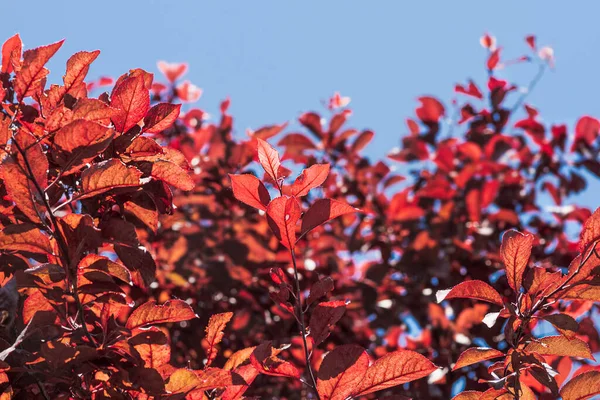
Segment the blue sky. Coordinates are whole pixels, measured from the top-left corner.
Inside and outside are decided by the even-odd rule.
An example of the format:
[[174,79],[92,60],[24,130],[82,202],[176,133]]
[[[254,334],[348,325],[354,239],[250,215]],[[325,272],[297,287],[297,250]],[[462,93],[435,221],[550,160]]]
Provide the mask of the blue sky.
[[[479,44],[479,38],[486,30],[497,37],[506,57],[518,56],[528,51],[523,39],[528,33],[537,35],[539,44],[553,46],[556,57],[556,69],[545,76],[530,98],[530,102],[539,108],[544,121],[573,124],[580,115],[600,116],[596,96],[600,91],[598,72],[600,31],[596,26],[600,3],[591,0],[579,2],[577,6],[558,1],[534,2],[429,1],[425,2],[386,1],[313,1],[291,2],[261,1],[109,1],[101,2],[69,1],[20,3],[7,1],[2,7],[4,17],[0,29],[0,39],[6,39],[17,31],[29,48],[66,38],[66,43],[50,65],[54,78],[63,74],[65,60],[75,51],[99,49],[103,51],[90,70],[91,78],[103,74],[117,76],[136,66],[156,73],[156,60],[186,61],[191,65],[186,77],[205,91],[197,106],[217,116],[219,101],[230,95],[237,134],[243,136],[246,129],[296,119],[302,111],[323,110],[321,103],[336,91],[353,98],[351,124],[356,127],[373,129],[377,134],[367,151],[374,156],[384,155],[407,131],[403,119],[413,115],[417,97],[424,94],[436,95],[447,102],[453,94],[453,84],[472,78],[481,86],[485,86],[485,53]],[[531,65],[520,65],[501,72],[501,76],[526,85],[537,70]]]

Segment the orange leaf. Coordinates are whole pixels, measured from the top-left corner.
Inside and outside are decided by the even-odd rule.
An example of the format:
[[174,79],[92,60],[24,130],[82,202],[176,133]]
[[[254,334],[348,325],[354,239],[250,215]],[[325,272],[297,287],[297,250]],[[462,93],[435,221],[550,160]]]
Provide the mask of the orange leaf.
[[560,391],[563,400],[581,400],[588,399],[592,396],[600,394],[600,371],[592,370],[580,374],[573,378],[562,387]]
[[238,367],[248,360],[254,351],[256,347],[254,346],[239,350],[234,353],[229,357],[224,366],[224,370],[232,370]]
[[437,369],[435,365],[425,357],[418,353],[408,350],[398,350],[384,355],[368,368],[363,378],[350,395],[354,397],[361,396],[416,380],[425,377]]
[[310,326],[310,335],[313,339],[315,346],[323,342],[329,335],[329,331],[335,324],[342,317],[346,310],[346,303],[343,301],[332,301],[328,302],[323,302],[318,304],[313,311],[310,317],[309,328]]
[[16,73],[14,81],[14,90],[17,95],[17,99],[20,103],[24,98],[41,92],[45,83],[45,79],[49,72],[44,66],[63,44],[64,40],[48,45],[25,51],[23,55],[23,62],[18,72]]
[[342,345],[337,347],[325,356],[320,366],[317,376],[317,389],[319,394],[323,400],[344,400],[354,391],[355,387],[359,384],[366,372],[369,366],[369,357],[363,348],[357,345],[351,344],[347,345]]
[[231,181],[234,197],[238,200],[252,207],[265,211],[267,206],[271,200],[269,193],[263,183],[257,178],[254,175],[248,174],[237,175],[229,174]]
[[126,327],[131,330],[144,326],[154,324],[172,322],[177,322],[189,320],[197,317],[190,306],[185,301],[179,300],[170,300],[161,305],[157,305],[155,301],[152,300],[147,302],[135,309],[129,317],[126,323]]
[[127,188],[136,187],[141,185],[140,179],[142,175],[140,171],[133,167],[128,167],[120,161],[115,159],[110,159],[94,165],[81,174],[81,178],[83,193],[78,199],[89,198],[113,189],[122,188]]
[[291,249],[294,245],[296,241],[296,225],[300,217],[301,213],[300,205],[295,197],[289,197],[281,196],[270,202],[266,209],[268,222],[271,229],[276,236],[286,248]]
[[303,216],[300,238],[313,229],[330,220],[345,214],[357,212],[359,210],[343,202],[331,199],[320,199],[315,202]]
[[32,291],[28,292],[28,294],[24,301],[22,314],[23,322],[27,325],[32,320],[37,312],[53,312],[55,311],[52,305],[39,289],[33,289]]
[[133,346],[140,355],[146,368],[158,368],[170,362],[171,354],[171,348],[165,333],[154,326],[150,329],[139,333],[128,340],[129,344]]
[[17,251],[22,251],[43,254],[53,254],[51,243],[47,236],[38,228],[31,224],[9,225],[0,232],[0,250]]
[[226,388],[221,397],[222,400],[234,400],[241,399],[246,391],[259,374],[259,372],[253,365],[249,364],[240,367],[235,370],[236,377],[242,377],[243,383],[238,383],[236,378],[236,383],[231,385]]
[[195,183],[189,173],[179,166],[169,161],[159,160],[152,163],[150,175],[154,178],[162,181],[179,189],[186,191],[190,191],[195,187]]
[[436,296],[437,302],[439,303],[446,299],[459,298],[470,298],[488,302],[502,306],[503,304],[502,298],[498,292],[495,289],[485,282],[478,280],[472,280],[459,283],[450,289],[437,291]]
[[459,357],[455,365],[452,369],[452,371],[456,370],[460,368],[487,360],[499,357],[506,356],[503,352],[495,349],[478,347],[479,348],[470,348],[464,351]]
[[79,263],[77,272],[82,273],[88,270],[99,270],[105,272],[114,277],[126,283],[131,284],[131,273],[126,267],[106,257],[93,254],[87,254]]
[[116,85],[111,96],[111,106],[119,110],[119,114],[111,117],[117,131],[122,132],[126,132],[138,123],[146,114],[150,105],[150,99],[148,90],[145,86],[143,75],[136,75],[125,79]]
[[309,193],[310,189],[317,187],[323,184],[329,175],[330,168],[329,164],[315,164],[308,168],[303,170],[301,174],[296,179],[290,188],[290,194],[299,197],[305,196]]
[[214,315],[210,317],[206,331],[206,336],[203,342],[203,347],[206,351],[207,357],[205,368],[209,367],[212,362],[216,357],[218,352],[217,346],[221,341],[224,335],[224,329],[233,316],[233,312],[227,312]]
[[152,107],[148,112],[144,118],[144,123],[143,132],[150,133],[159,133],[171,127],[180,114],[181,104],[160,103]]
[[464,391],[453,397],[452,400],[479,400],[484,392],[476,391]]
[[561,335],[558,336],[550,336],[542,338],[528,344],[525,348],[526,351],[533,352],[543,355],[577,357],[594,360],[587,343],[577,338],[569,339]]
[[63,127],[55,134],[54,143],[62,153],[56,153],[57,162],[67,170],[72,171],[83,164],[87,163],[104,151],[109,145],[113,135],[114,131],[95,122],[84,120],[75,120],[75,121]]
[[103,125],[109,125],[111,118],[120,113],[120,111],[97,99],[91,99],[83,98],[78,100],[73,110],[73,120],[82,119],[97,122]]
[[301,375],[300,371],[292,364],[276,357],[282,351],[271,347],[271,342],[265,342],[256,347],[250,358],[251,364],[262,374],[274,376],[282,376],[295,378],[299,378]]
[[554,314],[548,315],[543,317],[543,319],[551,323],[561,334],[570,339],[574,338],[579,328],[579,325],[575,319],[569,315],[560,313],[558,314]]
[[185,368],[179,368],[174,371],[169,377],[168,382],[165,386],[166,391],[169,393],[186,393],[192,390],[199,384],[199,380],[197,374],[193,371],[189,369]]
[[533,235],[526,233],[522,233],[515,230],[509,230],[502,236],[502,243],[500,251],[505,267],[507,279],[510,287],[518,294],[522,286],[523,274],[528,264],[534,239]]

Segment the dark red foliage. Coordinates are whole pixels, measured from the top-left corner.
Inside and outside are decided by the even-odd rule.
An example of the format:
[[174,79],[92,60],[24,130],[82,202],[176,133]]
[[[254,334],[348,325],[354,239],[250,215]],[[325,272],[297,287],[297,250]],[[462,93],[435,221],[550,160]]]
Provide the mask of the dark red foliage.
[[[3,44],[0,77],[0,254],[2,291],[17,288],[20,300],[16,310],[1,309],[0,398],[45,399],[237,399],[242,398],[319,399],[378,398],[450,399],[462,383],[465,389],[455,399],[584,399],[600,393],[600,370],[591,361],[600,348],[597,326],[600,214],[573,203],[572,195],[582,192],[600,171],[599,120],[590,116],[581,116],[572,133],[565,125],[546,125],[518,87],[496,75],[517,61],[537,64],[539,76],[553,61],[551,48],[537,49],[534,36],[525,38],[530,55],[508,61],[492,35],[482,37],[488,81],[461,80],[450,107],[432,96],[420,97],[407,133],[386,160],[373,160],[363,154],[376,132],[347,128],[350,99],[336,92],[327,104],[326,117],[312,110],[299,116],[300,130],[288,131],[288,124],[271,124],[249,132],[245,141],[234,138],[228,99],[222,102],[220,121],[207,124],[205,111],[179,104],[198,101],[202,90],[182,78],[189,66],[159,62],[163,83],[139,68],[114,79],[106,77],[86,83],[86,73],[100,52],[78,52],[69,59],[62,84],[46,85],[48,60],[59,50],[63,41],[24,52],[18,34]],[[580,240],[576,238],[572,222],[581,228]],[[90,92],[113,88],[92,98]]]

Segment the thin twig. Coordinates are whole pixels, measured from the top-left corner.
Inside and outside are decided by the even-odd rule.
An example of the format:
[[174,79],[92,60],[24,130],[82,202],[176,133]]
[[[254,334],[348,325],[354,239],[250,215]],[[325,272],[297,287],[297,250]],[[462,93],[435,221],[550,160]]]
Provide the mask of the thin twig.
[[[70,268],[68,247],[60,231],[56,217],[53,212],[47,196],[35,178],[35,175],[25,152],[13,135],[13,141],[18,151],[21,155],[24,161],[25,166],[29,175],[27,179],[31,180],[43,202],[53,226],[52,232],[58,244],[61,257],[64,266],[67,270],[67,278],[68,280],[71,272]],[[76,285],[72,289],[75,302],[79,311],[82,327],[87,338],[93,346],[95,342],[88,330],[83,313],[82,314],[83,308],[78,295]],[[18,109],[14,114],[18,113]]]
[[296,308],[298,315],[299,322],[301,331],[300,332],[302,338],[307,369],[309,373],[317,399],[321,400],[317,390],[317,385],[313,370],[311,364],[310,359],[310,355],[306,338],[305,334],[306,330],[305,328],[304,313],[302,305],[302,301],[300,288],[299,277],[297,266],[295,253],[294,248],[292,243],[290,247],[290,252],[292,260],[294,272],[295,287],[296,295]]

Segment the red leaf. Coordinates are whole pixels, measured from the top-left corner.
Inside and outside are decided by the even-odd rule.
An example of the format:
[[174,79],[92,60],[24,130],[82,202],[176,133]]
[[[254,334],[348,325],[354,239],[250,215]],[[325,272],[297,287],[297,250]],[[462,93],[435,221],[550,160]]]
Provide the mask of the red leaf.
[[30,224],[9,225],[0,232],[0,250],[11,251],[22,251],[43,254],[53,254],[52,246],[47,236],[41,232],[41,230]]
[[584,250],[590,245],[594,242],[600,239],[600,207],[594,211],[594,212],[586,221],[582,229],[580,239],[579,247],[580,251]]
[[369,130],[365,130],[356,138],[352,145],[352,151],[356,153],[360,151],[370,143],[374,136],[374,132]]
[[346,303],[343,301],[332,301],[320,303],[316,306],[311,315],[309,324],[310,330],[310,335],[313,339],[315,346],[323,342],[329,335],[329,331],[335,324],[342,317],[346,310]]
[[562,387],[560,391],[560,394],[563,400],[582,400],[591,398],[593,396],[600,394],[600,371],[596,370],[585,372],[573,378]]
[[172,83],[174,82],[186,73],[188,68],[188,63],[168,63],[164,61],[158,61],[157,66],[161,73]]
[[305,113],[299,117],[299,122],[304,126],[310,130],[317,138],[321,139],[324,135],[322,126],[321,121],[321,117],[317,114],[313,112]]
[[207,357],[205,368],[209,367],[218,354],[217,346],[221,341],[224,335],[223,331],[233,316],[232,312],[217,314],[210,317],[206,331],[206,336],[203,342],[203,347],[206,351]]
[[251,364],[261,373],[266,375],[299,378],[301,375],[300,371],[292,364],[276,357],[282,351],[271,347],[271,342],[265,342],[255,348],[250,358]]
[[296,224],[300,218],[301,212],[300,205],[295,197],[288,197],[282,196],[275,199],[269,203],[266,210],[268,222],[271,229],[276,236],[286,248],[291,249],[294,245],[296,241]]
[[337,347],[325,356],[320,366],[317,376],[317,389],[319,394],[323,400],[344,400],[354,391],[355,387],[359,384],[366,372],[369,366],[369,357],[363,348],[357,345],[351,344],[347,345],[342,345]]
[[82,193],[77,199],[82,199],[92,197],[110,190],[122,188],[127,188],[136,187],[141,185],[140,179],[142,174],[139,170],[133,167],[128,167],[120,161],[115,159],[110,159],[92,166],[81,174]]
[[7,73],[11,73],[13,70],[13,61],[20,62],[21,55],[22,49],[22,43],[19,34],[17,33],[6,41],[3,45],[1,52],[2,58],[2,62],[0,72]]
[[302,224],[300,238],[308,232],[326,222],[337,217],[345,214],[357,212],[359,210],[343,202],[331,199],[319,199],[314,203],[304,215],[302,219]]
[[467,89],[463,86],[458,84],[454,87],[456,92],[475,97],[479,99],[483,99],[483,95],[480,90],[475,84],[472,80],[470,80]]
[[266,140],[278,134],[286,128],[288,124],[286,121],[285,123],[277,125],[271,125],[262,127],[255,131],[249,130],[248,134],[251,138],[255,138],[259,139]]
[[294,196],[301,197],[307,195],[311,189],[319,186],[323,184],[329,175],[330,168],[329,164],[315,164],[308,168],[303,170],[301,174],[297,178],[290,188],[290,194]]
[[84,98],[78,100],[73,110],[73,120],[82,119],[97,122],[103,125],[109,125],[112,117],[120,113],[120,111],[111,107],[103,101],[96,99],[90,99]]
[[435,365],[425,357],[413,351],[405,350],[399,350],[388,354],[379,359],[372,365],[368,368],[366,373],[352,393],[353,397],[361,396],[416,380],[425,377],[437,369]]
[[179,166],[169,161],[159,160],[152,163],[152,168],[150,174],[153,178],[164,181],[166,183],[185,191],[190,191],[195,187],[195,183],[189,173]]
[[36,199],[39,198],[32,184],[27,177],[22,167],[12,159],[5,159],[0,166],[2,177],[6,191],[21,212],[32,222],[40,222],[40,214],[43,214],[43,207],[37,205]]
[[142,131],[148,133],[159,133],[171,127],[178,117],[179,117],[181,106],[180,104],[161,103],[152,107],[148,112],[144,118],[144,126]]
[[502,298],[498,292],[491,286],[485,282],[478,280],[471,280],[469,281],[462,282],[450,289],[444,290],[439,290],[436,294],[437,303],[439,303],[446,299],[459,298],[470,298],[488,302],[502,306],[503,304]]
[[416,109],[417,116],[421,121],[426,122],[438,122],[441,116],[445,115],[445,111],[444,107],[440,101],[432,97],[426,97],[421,97],[418,99],[421,103],[421,106]]
[[309,295],[306,301],[307,306],[310,305],[320,298],[326,295],[326,294],[334,289],[334,280],[330,277],[325,277],[312,285]]
[[222,395],[222,400],[236,400],[242,398],[244,394],[249,387],[255,379],[259,374],[259,372],[253,365],[249,364],[250,365],[245,365],[238,368],[234,371],[236,375],[241,377],[245,383],[236,383],[229,386],[225,390]]
[[534,238],[531,234],[519,232],[515,230],[509,230],[502,236],[502,243],[500,251],[505,267],[506,274],[510,287],[518,294],[522,286],[523,274],[528,264],[531,253]]
[[588,146],[592,146],[597,137],[600,130],[600,122],[598,119],[588,116],[582,116],[578,121],[575,128],[575,143],[572,145],[575,146],[576,142],[580,140],[585,142]]
[[144,362],[144,366],[147,368],[159,368],[165,364],[169,364],[171,357],[171,348],[165,333],[155,327],[153,327],[149,330],[142,331],[128,340],[129,344],[133,346]]
[[527,43],[532,50],[535,50],[536,48],[536,43],[535,45],[536,37],[533,35],[527,35],[525,39]]
[[151,300],[143,304],[133,311],[127,320],[126,327],[131,330],[148,325],[152,325],[162,323],[186,321],[197,317],[190,306],[185,301],[179,300],[169,300],[161,305],[157,305],[155,301]]
[[478,347],[479,348],[470,348],[464,351],[459,357],[456,363],[452,369],[454,371],[463,367],[491,359],[506,356],[503,352],[495,349]]
[[77,88],[82,86],[89,69],[90,64],[97,58],[100,53],[99,49],[91,52],[85,51],[78,52],[71,56],[67,62],[66,72],[63,78],[64,86],[64,94],[67,94],[77,90]]
[[60,153],[55,153],[57,161],[60,165],[64,167],[65,172],[70,171],[72,172],[82,165],[89,162],[101,153],[107,148],[111,141],[114,131],[95,122],[84,120],[77,120],[60,129],[55,135],[54,141],[54,145],[57,146]]
[[193,84],[189,81],[184,81],[176,87],[176,91],[177,97],[181,100],[185,102],[195,102],[201,97],[202,93],[202,89]]
[[24,98],[41,92],[45,83],[45,79],[49,72],[44,66],[63,44],[64,40],[46,46],[42,46],[35,49],[25,51],[23,55],[23,62],[20,69],[15,75],[14,88],[18,101],[21,102]]
[[262,139],[256,139],[258,143],[258,158],[262,166],[265,171],[271,178],[276,183],[279,177],[278,172],[281,165],[280,158],[278,153],[275,149]]
[[137,75],[125,79],[118,83],[113,90],[111,97],[111,106],[120,111],[118,115],[113,116],[112,119],[116,130],[120,132],[126,132],[138,123],[146,114],[150,105],[150,99],[148,90],[145,86],[143,75]]
[[264,184],[253,175],[249,174],[237,175],[229,174],[231,181],[234,197],[238,200],[252,207],[265,211],[267,206],[271,200],[269,193]]
[[487,61],[487,69],[491,71],[492,70],[494,70],[497,66],[500,60],[500,54],[501,48],[498,48],[491,52],[489,57]]

